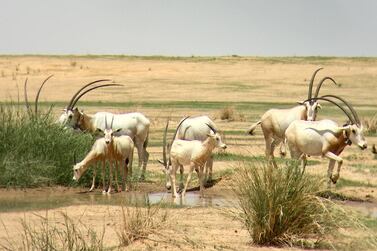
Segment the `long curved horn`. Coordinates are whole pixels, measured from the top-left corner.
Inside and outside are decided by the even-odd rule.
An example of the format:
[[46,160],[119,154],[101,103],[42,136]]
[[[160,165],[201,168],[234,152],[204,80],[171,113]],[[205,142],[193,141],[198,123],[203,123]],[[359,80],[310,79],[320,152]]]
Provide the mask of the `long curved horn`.
[[24,84],[24,91],[25,105],[28,113],[30,114],[31,110],[30,105],[28,99],[27,88],[27,84],[28,78],[26,78]]
[[314,80],[316,75],[319,71],[323,69],[322,67],[320,68],[318,68],[313,74],[311,80],[309,84],[308,95],[308,99],[311,99],[312,97],[312,89]]
[[106,87],[115,86],[124,86],[120,84],[104,84],[102,85],[96,86],[88,89],[83,92],[78,96],[77,97],[73,103],[72,103],[70,108],[73,108],[82,96],[89,92],[98,88]]
[[360,125],[360,120],[357,113],[351,104],[342,98],[338,96],[334,95],[325,95],[322,97],[330,97],[335,98],[343,102],[350,110],[354,118],[354,122],[356,122],[356,124]]
[[51,75],[45,79],[41,85],[37,93],[35,100],[35,113],[37,116],[38,108],[38,103],[40,94],[43,87],[46,82],[52,77],[54,76],[52,75]]
[[107,115],[105,113],[105,129],[108,129],[107,122]]
[[329,77],[324,77],[319,83],[316,89],[315,95],[314,96],[315,98],[318,97],[319,93],[320,90],[322,85],[326,80],[330,80],[337,86],[339,86],[333,78]]
[[[181,120],[176,129],[170,145],[170,147],[171,147],[175,139],[179,129],[181,125],[184,121],[190,117],[191,116],[186,116],[185,118]],[[170,148],[169,151],[170,153]]]
[[73,108],[72,104],[76,98],[79,93],[87,87],[96,83],[101,82],[108,81],[112,81],[108,79],[100,79],[102,80],[97,80],[89,83],[85,85],[76,92],[72,97],[70,101],[67,106],[67,110]]
[[191,126],[190,124],[189,126],[185,128],[182,139],[184,140],[186,137],[186,133]]
[[330,99],[328,99],[325,96],[321,97],[313,98],[306,101],[315,100],[324,100],[331,103],[335,105],[342,110],[351,122],[354,123],[354,120],[351,114],[341,106],[337,103],[334,101]]
[[217,133],[217,130],[213,127],[210,125],[206,123],[205,124],[215,133]]
[[110,129],[114,129],[113,128],[114,114],[113,116],[112,114],[112,117]]
[[167,140],[167,134],[169,123],[169,119],[171,118],[168,118],[167,121],[163,136],[163,161],[165,168],[167,165],[167,148],[166,144]]

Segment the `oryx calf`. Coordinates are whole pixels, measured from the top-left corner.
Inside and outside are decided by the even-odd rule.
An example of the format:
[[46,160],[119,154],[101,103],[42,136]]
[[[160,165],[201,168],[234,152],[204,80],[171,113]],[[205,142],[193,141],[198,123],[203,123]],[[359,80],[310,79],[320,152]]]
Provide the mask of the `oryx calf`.
[[[303,158],[303,168],[305,168],[306,162],[306,155],[327,157],[330,161],[328,168],[328,175],[329,179],[328,184],[330,188],[331,182],[336,183],[339,178],[341,168],[343,161],[339,156],[346,146],[353,143],[363,150],[367,148],[367,143],[363,135],[363,127],[353,107],[346,101],[334,95],[327,95],[316,99],[328,101],[336,105],[346,114],[350,121],[345,126],[338,126],[335,122],[331,120],[309,121],[297,120],[291,123],[285,132],[285,136],[291,153],[291,157],[296,159]],[[328,97],[336,98],[344,103],[348,107],[352,114],[352,115],[342,107]],[[338,164],[337,173],[333,175],[333,169],[336,161]]]
[[[253,124],[247,131],[248,134],[252,135],[257,126],[261,125],[264,136],[266,148],[265,153],[267,158],[273,165],[273,166],[277,167],[276,163],[274,159],[274,148],[284,141],[285,133],[286,130],[291,123],[296,120],[303,120],[314,121],[316,117],[318,111],[321,107],[317,100],[312,98],[312,89],[314,80],[317,72],[323,68],[318,68],[313,74],[311,80],[309,84],[308,95],[308,100],[302,102],[298,102],[299,105],[292,108],[286,109],[271,109],[264,113],[259,121]],[[336,86],[337,84],[332,78],[328,77],[324,77],[320,82],[317,87],[314,97],[318,97],[319,92],[322,85],[326,80],[331,80]],[[285,156],[284,143],[281,149],[281,154]]]
[[222,142],[221,137],[213,127],[208,124],[206,124],[211,130],[206,140],[203,141],[195,140],[190,141],[186,140],[175,139],[178,130],[181,125],[187,118],[185,118],[179,124],[173,138],[173,142],[169,151],[169,160],[166,155],[166,136],[168,127],[168,123],[167,123],[164,134],[164,159],[162,163],[165,167],[165,172],[167,176],[167,180],[170,180],[172,187],[172,197],[178,197],[179,195],[176,189],[176,173],[178,168],[184,169],[182,167],[189,165],[189,170],[187,179],[182,193],[184,197],[192,175],[194,170],[199,170],[198,175],[199,177],[200,193],[203,197],[204,189],[204,166],[210,157],[214,148],[218,147],[221,148],[226,149],[227,146]]
[[[73,179],[78,181],[82,175],[87,169],[90,164],[97,161],[102,161],[102,174],[103,190],[103,194],[110,194],[112,186],[112,172],[114,161],[116,165],[115,176],[116,189],[119,191],[117,172],[118,174],[118,166],[124,164],[122,179],[122,186],[123,190],[126,190],[125,185],[128,173],[128,168],[132,168],[134,144],[131,138],[126,135],[114,136],[114,133],[121,131],[121,129],[114,131],[112,129],[113,119],[110,127],[107,127],[107,120],[105,130],[97,129],[104,134],[104,137],[97,139],[94,144],[90,152],[86,156],[84,160],[75,165],[73,169],[74,171],[74,175]],[[110,178],[109,187],[107,191],[105,185],[105,161],[109,159],[110,165]],[[90,190],[93,191],[96,174],[96,170],[94,173],[92,183]]]

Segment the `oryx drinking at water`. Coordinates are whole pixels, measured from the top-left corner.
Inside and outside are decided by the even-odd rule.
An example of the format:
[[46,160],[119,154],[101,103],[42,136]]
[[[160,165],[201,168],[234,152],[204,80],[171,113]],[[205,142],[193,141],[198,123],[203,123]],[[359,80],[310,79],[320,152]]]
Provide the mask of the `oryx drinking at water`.
[[106,116],[114,116],[114,127],[120,129],[125,134],[130,136],[134,142],[135,145],[138,152],[139,162],[139,168],[142,167],[141,180],[145,180],[145,173],[147,164],[149,157],[147,150],[150,122],[143,114],[137,112],[133,113],[114,114],[107,112],[98,112],[93,115],[89,115],[80,110],[75,106],[81,97],[90,91],[98,88],[110,86],[120,86],[116,84],[106,84],[95,86],[85,90],[84,89],[99,82],[108,81],[110,80],[97,80],[84,86],[75,93],[59,118],[60,123],[70,126],[76,129],[94,134],[98,128],[104,131],[105,127],[105,120]]
[[[308,100],[302,102],[298,102],[299,105],[289,109],[271,109],[262,115],[261,119],[250,127],[247,132],[252,135],[257,126],[261,125],[264,136],[266,148],[265,153],[268,160],[276,167],[276,163],[274,159],[274,150],[277,145],[284,141],[285,133],[286,130],[291,123],[296,120],[303,120],[314,121],[316,117],[318,111],[321,107],[317,100],[312,98],[312,89],[314,80],[316,75],[322,68],[318,68],[313,74],[309,84],[308,95]],[[318,97],[320,89],[322,85],[326,80],[331,80],[336,86],[337,84],[335,80],[330,77],[324,77],[319,83],[316,89],[315,93],[314,98]],[[282,147],[285,147],[284,143]]]

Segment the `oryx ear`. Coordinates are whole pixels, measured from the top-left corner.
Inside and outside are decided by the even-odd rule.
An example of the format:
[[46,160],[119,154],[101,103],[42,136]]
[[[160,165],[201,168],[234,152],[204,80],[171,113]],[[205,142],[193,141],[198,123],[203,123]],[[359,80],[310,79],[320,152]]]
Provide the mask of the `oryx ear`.
[[64,112],[67,112],[67,109],[65,108],[61,110]]
[[116,130],[113,132],[118,132],[122,131],[122,128],[120,128]]
[[77,111],[78,113],[79,109],[76,107],[72,110],[76,112]]
[[343,132],[351,130],[350,129],[350,125],[344,125],[346,126],[338,127],[337,130],[339,131],[343,131]]
[[301,101],[297,101],[297,104],[302,105],[304,105],[305,102]]
[[318,109],[322,109],[322,107],[318,102],[317,107]]
[[99,128],[98,128],[97,127],[96,132],[103,133],[105,132],[101,129]]

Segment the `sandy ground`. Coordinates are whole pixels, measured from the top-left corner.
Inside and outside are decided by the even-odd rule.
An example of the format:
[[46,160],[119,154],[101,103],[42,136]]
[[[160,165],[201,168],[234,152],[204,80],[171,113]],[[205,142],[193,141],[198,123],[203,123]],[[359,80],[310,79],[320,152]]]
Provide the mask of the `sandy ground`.
[[[377,59],[302,59],[298,58],[284,59],[244,58],[194,58],[169,60],[160,58],[84,57],[6,57],[2,56],[0,62],[0,101],[17,100],[18,95],[22,95],[22,88],[25,78],[29,79],[29,95],[33,97],[44,78],[51,74],[55,75],[47,84],[41,95],[41,101],[68,101],[73,93],[83,84],[97,79],[110,78],[116,83],[125,84],[123,88],[110,88],[93,92],[81,100],[86,101],[100,101],[105,103],[94,106],[79,106],[89,113],[104,110],[119,112],[141,111],[151,120],[150,149],[151,154],[148,170],[152,172],[161,172],[157,159],[161,158],[161,149],[162,133],[167,115],[172,117],[171,129],[185,115],[207,114],[212,117],[225,136],[229,153],[260,156],[264,154],[264,143],[261,130],[257,128],[255,136],[247,136],[242,133],[270,106],[268,102],[280,102],[293,105],[307,96],[307,83],[313,71],[321,66],[325,67],[318,75],[318,80],[328,75],[343,85],[339,88],[324,84],[322,93],[337,93],[353,103],[361,114],[376,114],[376,95]],[[213,250],[233,250],[266,249],[252,246],[248,234],[238,222],[223,214],[221,210],[211,207],[169,209],[169,225],[158,235],[151,235],[159,241],[139,241],[131,246],[129,250],[190,250],[194,249]],[[361,151],[354,146],[349,146],[342,155],[344,162],[341,172],[341,178],[352,184],[333,188],[338,192],[375,203],[377,183],[377,158],[369,150]],[[56,215],[58,211],[63,211],[75,219],[83,215],[82,220],[95,229],[101,229],[104,224],[108,226],[105,237],[106,243],[110,246],[116,245],[117,241],[115,230],[119,224],[120,206],[92,206],[78,205],[49,210],[49,215]],[[261,102],[262,108],[256,109],[251,105],[249,109],[233,110],[237,114],[235,121],[219,120],[219,114],[224,105],[213,108],[201,107],[194,108],[148,107],[141,105],[129,107],[110,107],[106,102],[151,102],[182,101],[202,101]],[[18,236],[20,218],[36,219],[35,213],[43,215],[45,211],[41,211],[1,213],[0,217],[7,228],[9,236]],[[222,195],[231,196],[229,192],[229,181],[223,180],[205,192],[209,195]],[[317,174],[325,178],[328,160],[312,157],[321,163],[307,168],[308,172]],[[237,169],[238,161],[215,161],[215,175],[230,168]],[[160,182],[139,186],[145,192],[164,191],[164,184]],[[26,191],[5,191],[1,190],[0,194],[1,198],[18,196]],[[70,194],[80,192],[74,189],[58,188],[56,192]],[[344,117],[339,111],[330,117],[340,122],[344,121]],[[367,137],[369,145],[377,144],[377,137]],[[43,191],[36,189],[25,192],[36,195],[43,195]],[[326,105],[318,118],[326,118]],[[56,106],[53,110],[57,116],[63,107]],[[5,232],[0,230],[0,238],[5,237]]]

